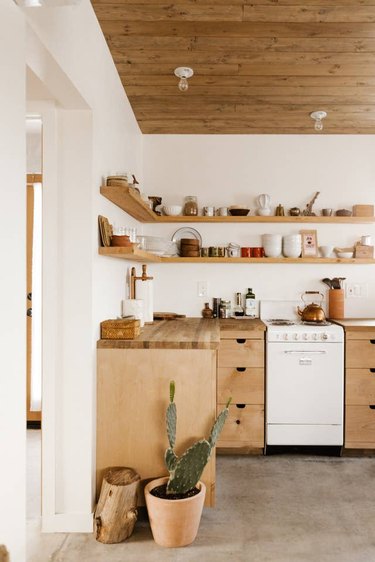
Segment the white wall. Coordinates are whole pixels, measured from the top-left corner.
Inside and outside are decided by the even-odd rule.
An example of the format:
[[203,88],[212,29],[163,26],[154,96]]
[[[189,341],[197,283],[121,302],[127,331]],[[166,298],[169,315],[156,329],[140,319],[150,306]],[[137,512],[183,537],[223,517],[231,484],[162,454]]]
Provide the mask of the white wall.
[[[303,136],[199,135],[144,135],[144,175],[145,189],[149,194],[163,196],[163,202],[181,204],[185,195],[197,195],[200,207],[205,205],[224,206],[235,204],[248,206],[254,214],[256,196],[262,193],[271,194],[273,207],[280,203],[287,209],[293,206],[304,207],[316,191],[321,192],[314,208],[349,208],[356,203],[375,203],[375,136],[333,136],[316,134]],[[230,264],[161,264],[152,266],[151,270],[155,277],[155,309],[198,315],[206,299],[197,297],[197,281],[209,281],[209,297],[234,298],[234,293],[252,287],[259,299],[298,299],[301,292],[314,289],[325,291],[325,286],[318,281],[324,277],[342,276],[353,282],[367,282],[369,289],[369,299],[347,299],[346,310],[348,316],[375,314],[375,286],[374,265],[326,265]],[[283,224],[217,224],[186,224],[196,229],[202,234],[204,246],[226,245],[230,241],[246,246],[261,246],[261,234],[267,232],[296,233],[303,225]],[[362,234],[371,234],[375,242],[375,225],[309,225],[305,228],[317,228],[319,244],[352,245]],[[166,235],[169,239],[173,233],[185,224],[155,225],[145,225],[145,232]]]
[[[46,342],[44,360],[46,382],[50,400],[48,408],[43,407],[43,419],[50,429],[43,432],[44,450],[43,473],[48,475],[48,481],[44,482],[49,498],[43,498],[43,530],[48,531],[92,531],[92,503],[94,483],[95,439],[96,341],[99,336],[99,322],[120,314],[120,303],[125,294],[126,262],[98,257],[98,238],[97,215],[102,213],[112,221],[123,222],[125,214],[100,195],[99,190],[104,176],[125,170],[134,172],[141,179],[142,165],[141,135],[89,0],[84,0],[77,6],[25,11],[28,24],[26,61],[32,72],[55,100],[55,171],[59,172],[54,179],[50,166],[48,178],[44,178],[46,224],[44,233],[45,279],[45,302],[52,303],[54,294],[58,301],[50,307],[45,307],[44,324]],[[31,95],[33,112],[37,112],[38,106],[35,95]],[[43,130],[53,144],[53,133]],[[134,220],[128,217],[128,224],[134,224]],[[51,152],[51,146],[43,149]],[[51,339],[55,338],[55,348]]]
[[1,318],[0,356],[1,360],[0,377],[0,448],[1,452],[0,471],[0,544],[5,544],[10,552],[12,562],[23,562],[25,555],[25,435],[26,355],[25,351],[26,333],[26,240],[25,135],[24,21],[15,3],[0,1],[0,70],[1,76],[0,99],[0,157],[2,206],[1,251],[0,300]]

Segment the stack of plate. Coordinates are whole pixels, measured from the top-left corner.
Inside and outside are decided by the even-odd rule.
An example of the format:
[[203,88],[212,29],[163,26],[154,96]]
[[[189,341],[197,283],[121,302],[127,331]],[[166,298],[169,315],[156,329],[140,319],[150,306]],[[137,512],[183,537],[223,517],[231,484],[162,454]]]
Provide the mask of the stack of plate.
[[295,234],[293,235],[287,235],[283,237],[283,253],[285,257],[293,258],[297,258],[301,256],[302,248],[302,239],[300,234]]
[[190,238],[182,238],[180,241],[180,256],[183,257],[200,257],[200,244],[199,240],[194,239]]
[[282,235],[276,234],[262,234],[262,245],[264,249],[265,256],[275,258],[281,256],[282,246]]

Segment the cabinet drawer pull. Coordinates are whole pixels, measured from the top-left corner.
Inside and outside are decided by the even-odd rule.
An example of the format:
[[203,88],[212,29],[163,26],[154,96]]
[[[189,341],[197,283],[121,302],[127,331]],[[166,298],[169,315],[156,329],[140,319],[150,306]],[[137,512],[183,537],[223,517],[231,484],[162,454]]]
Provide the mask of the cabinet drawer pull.
[[369,369],[371,373],[375,373],[375,368],[371,368]]
[[[239,372],[243,372],[246,371],[246,367],[238,367],[235,369]],[[375,373],[375,370],[374,371]]]
[[238,425],[240,425],[241,422],[238,418],[235,423]]
[[373,404],[368,406],[370,407],[369,408],[373,410],[375,410],[375,405]]
[[[240,409],[241,409],[245,408],[246,404],[236,404],[236,407]],[[375,409],[375,406],[374,407]]]
[[[239,338],[241,339],[236,339],[237,343],[240,344],[244,344],[246,341],[246,339],[245,339]],[[375,339],[374,342],[375,344]]]
[[370,343],[373,344],[375,344],[375,339],[370,339]]

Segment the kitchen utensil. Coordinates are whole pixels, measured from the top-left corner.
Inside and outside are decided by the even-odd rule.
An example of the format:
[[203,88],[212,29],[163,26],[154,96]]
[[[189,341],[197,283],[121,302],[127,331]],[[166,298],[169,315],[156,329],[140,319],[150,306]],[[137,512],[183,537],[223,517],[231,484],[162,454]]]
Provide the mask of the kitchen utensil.
[[[305,291],[301,296],[302,301],[306,306],[302,311],[298,306],[297,311],[303,321],[320,323],[321,322],[325,322],[326,320],[325,314],[323,308],[320,306],[324,299],[324,295],[318,291]],[[312,296],[317,296],[318,294],[320,297],[320,304],[313,303],[306,305],[306,297],[309,298]]]
[[199,240],[199,246],[202,246],[202,238],[200,234],[196,229],[189,227],[184,227],[179,229],[174,233],[172,237],[172,241],[177,243],[177,247],[179,252],[180,252],[180,242],[182,238],[189,238]]
[[333,289],[332,283],[331,279],[327,278],[323,278],[325,279],[320,280],[325,284],[331,289]]
[[341,319],[345,317],[344,310],[344,301],[345,293],[343,289],[337,289],[333,290],[329,290],[328,297],[329,311],[328,309],[329,318],[336,319]]
[[344,285],[344,280],[345,282],[346,278],[337,278],[339,279],[340,289],[343,289]]
[[332,288],[335,289],[340,289],[340,282],[338,278],[332,278],[331,282],[332,284]]

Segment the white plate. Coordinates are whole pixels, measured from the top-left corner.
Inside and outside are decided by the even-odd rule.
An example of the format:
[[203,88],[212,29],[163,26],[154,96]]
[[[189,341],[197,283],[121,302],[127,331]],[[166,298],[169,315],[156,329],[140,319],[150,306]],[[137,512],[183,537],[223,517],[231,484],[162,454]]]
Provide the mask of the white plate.
[[189,227],[185,227],[179,229],[173,234],[172,239],[173,242],[176,242],[178,250],[179,252],[180,250],[180,240],[183,238],[190,238],[199,240],[199,243],[201,247],[202,245],[202,238],[200,234],[196,229]]

